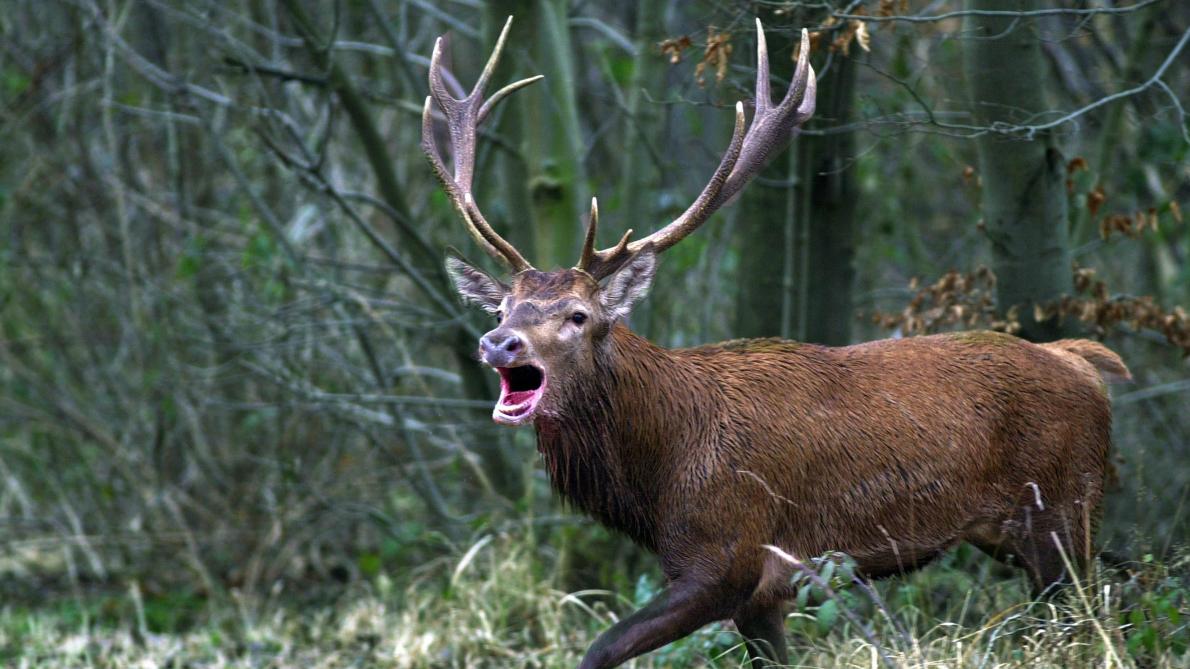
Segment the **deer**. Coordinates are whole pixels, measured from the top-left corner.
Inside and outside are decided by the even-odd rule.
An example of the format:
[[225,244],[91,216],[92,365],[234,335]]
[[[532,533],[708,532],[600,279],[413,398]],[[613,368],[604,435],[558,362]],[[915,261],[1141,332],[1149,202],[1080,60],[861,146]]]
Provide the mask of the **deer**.
[[[499,394],[491,418],[500,425],[533,427],[552,488],[569,504],[657,555],[667,583],[655,598],[599,635],[582,658],[580,669],[610,668],[691,634],[711,622],[732,620],[756,665],[788,662],[783,611],[796,593],[791,581],[795,568],[781,553],[804,560],[836,551],[847,554],[865,579],[908,573],[963,542],[1024,570],[1036,594],[1064,580],[1067,565],[1086,561],[1110,465],[1111,411],[1106,384],[1131,378],[1121,358],[1100,343],[1076,338],[1037,344],[1000,332],[957,332],[830,347],[771,338],[735,340],[683,349],[664,349],[633,333],[625,319],[650,288],[659,255],[696,230],[743,188],[814,112],[817,85],[804,29],[791,83],[780,102],[773,104],[764,28],[756,20],[757,60],[754,111],[749,125],[742,102],[735,104],[735,126],[727,150],[703,190],[680,217],[635,242],[630,229],[613,246],[597,251],[598,201],[592,200],[579,261],[573,268],[539,271],[491,227],[472,193],[478,127],[501,100],[542,77],[523,78],[483,97],[512,24],[510,17],[472,91],[460,100],[449,93],[442,70],[442,38],[434,45],[422,123],[422,149],[471,237],[511,273],[505,282],[451,254],[445,264],[460,297],[493,315],[497,324],[478,341],[478,357],[499,374]],[[434,134],[437,118],[445,118],[453,169],[448,169]]]

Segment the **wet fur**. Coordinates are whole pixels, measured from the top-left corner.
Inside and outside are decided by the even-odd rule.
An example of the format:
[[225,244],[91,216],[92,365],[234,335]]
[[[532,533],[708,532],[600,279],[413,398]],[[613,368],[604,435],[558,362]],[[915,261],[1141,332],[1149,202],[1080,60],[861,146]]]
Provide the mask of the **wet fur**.
[[[882,341],[837,349],[775,340],[738,341],[690,349],[664,350],[617,325],[597,356],[594,373],[575,380],[559,408],[536,421],[540,449],[555,489],[575,506],[659,554],[667,574],[674,578],[704,563],[727,564],[757,586],[774,565],[763,545],[771,543],[805,559],[834,549],[848,553],[870,574],[883,575],[919,566],[964,539],[1001,556],[1046,550],[1050,530],[1058,533],[1073,560],[1082,555],[1103,489],[1110,442],[1110,405],[1093,368],[1084,358],[1069,356],[1089,350],[1127,374],[1118,357],[1097,343],[1075,340],[1039,346],[998,333],[967,333]],[[780,579],[770,575],[752,597],[769,601],[787,596]],[[1038,586],[1061,576],[1052,564],[1026,564]]]

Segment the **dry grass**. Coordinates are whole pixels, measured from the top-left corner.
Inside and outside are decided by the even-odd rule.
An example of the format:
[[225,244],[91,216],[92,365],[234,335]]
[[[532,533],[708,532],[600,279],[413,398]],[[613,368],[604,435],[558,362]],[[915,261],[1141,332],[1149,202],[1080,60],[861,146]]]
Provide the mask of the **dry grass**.
[[[347,590],[338,602],[311,609],[270,602],[232,601],[211,610],[202,622],[183,631],[153,632],[136,589],[127,592],[130,613],[114,620],[62,615],[61,610],[5,608],[0,615],[0,660],[8,667],[573,667],[599,630],[652,594],[654,583],[643,577],[631,597],[600,591],[563,592],[552,585],[544,558],[520,536],[483,539],[452,563],[428,568],[401,589],[386,575]],[[1020,580],[995,578],[991,564],[977,561],[973,569],[941,565],[904,579],[883,582],[870,591],[840,583],[835,608],[844,609],[868,629],[862,631],[844,615],[823,621],[822,609],[811,605],[788,618],[795,667],[1140,667],[1190,667],[1186,622],[1190,617],[1184,581],[1172,575],[1169,565],[1142,565],[1128,575],[1095,574],[1055,602],[1032,602],[1024,597]],[[637,668],[681,666],[739,667],[743,661],[739,637],[726,625],[716,625],[635,662]]]

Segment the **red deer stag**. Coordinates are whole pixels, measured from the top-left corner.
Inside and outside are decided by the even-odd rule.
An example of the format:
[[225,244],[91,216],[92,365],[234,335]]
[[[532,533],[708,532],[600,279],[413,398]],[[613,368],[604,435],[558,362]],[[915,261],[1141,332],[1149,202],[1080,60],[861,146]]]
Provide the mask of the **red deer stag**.
[[[510,83],[485,102],[483,94],[507,35],[507,24],[473,91],[463,100],[449,95],[443,80],[441,39],[434,48],[423,118],[423,149],[474,239],[513,272],[508,285],[452,257],[447,264],[462,297],[494,314],[499,324],[479,340],[480,356],[501,375],[494,420],[507,425],[533,424],[552,485],[568,502],[659,555],[668,584],[655,599],[602,634],[585,655],[581,668],[611,667],[690,634],[709,622],[731,618],[757,661],[786,661],[782,604],[791,597],[792,567],[764,547],[771,544],[801,559],[841,550],[869,577],[905,572],[922,565],[963,540],[1024,569],[1038,590],[1063,578],[1063,552],[1077,563],[1086,556],[1108,465],[1111,414],[1104,381],[1130,377],[1119,357],[1091,340],[1067,340],[1039,345],[994,332],[934,335],[833,348],[774,339],[740,340],[680,350],[665,350],[632,333],[622,321],[645,294],[654,273],[656,256],[692,233],[746,184],[814,111],[816,87],[805,30],[793,79],[780,104],[771,103],[765,35],[758,21],[755,117],[747,128],[742,103],[735,106],[735,131],[722,161],[697,199],[680,217],[645,238],[596,251],[597,206],[593,203],[580,261],[574,268],[538,271],[488,224],[471,195],[477,127],[501,98],[541,77]],[[435,144],[433,105],[445,116],[454,168],[449,172]]]

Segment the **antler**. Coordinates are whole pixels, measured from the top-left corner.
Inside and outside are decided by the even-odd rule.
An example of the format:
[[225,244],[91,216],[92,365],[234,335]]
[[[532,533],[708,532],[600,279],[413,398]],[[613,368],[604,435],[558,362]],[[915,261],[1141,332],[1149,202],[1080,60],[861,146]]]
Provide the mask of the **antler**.
[[816,95],[816,78],[808,61],[809,37],[805,28],[801,34],[801,45],[793,79],[785,96],[777,106],[773,107],[770,93],[768,53],[762,24],[757,18],[757,70],[755,115],[745,134],[745,118],[742,103],[737,102],[735,110],[736,120],[731,142],[717,169],[694,203],[679,217],[648,237],[629,243],[630,229],[615,247],[599,251],[593,250],[597,221],[597,208],[594,200],[584,246],[577,269],[584,270],[598,280],[612,274],[625,262],[645,246],[650,245],[659,253],[673,246],[699,227],[716,211],[736,194],[759,172],[772,154],[782,149],[792,136],[793,130],[814,115]]
[[[543,78],[539,75],[514,82],[500,89],[485,102],[483,92],[496,67],[512,22],[510,15],[501,33],[485,67],[471,92],[464,99],[455,99],[446,89],[441,68],[442,38],[436,40],[429,70],[429,95],[425,100],[422,118],[422,148],[455,207],[459,211],[471,234],[490,255],[508,265],[514,273],[533,267],[512,245],[497,234],[484,217],[475,202],[471,191],[474,168],[477,128],[496,105],[511,93]],[[446,118],[454,167],[453,177],[447,169],[438,151],[433,131],[432,102],[439,104]]]

